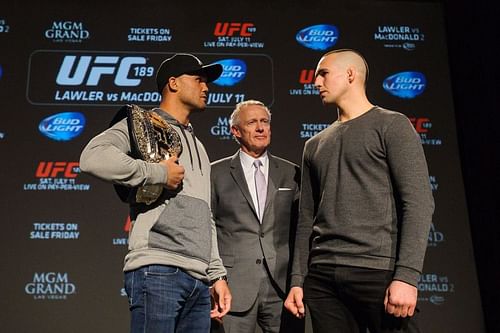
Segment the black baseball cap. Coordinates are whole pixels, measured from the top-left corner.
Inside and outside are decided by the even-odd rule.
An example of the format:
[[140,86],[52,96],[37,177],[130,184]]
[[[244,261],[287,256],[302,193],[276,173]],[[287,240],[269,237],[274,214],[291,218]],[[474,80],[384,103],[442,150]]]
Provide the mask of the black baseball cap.
[[161,93],[164,87],[167,83],[170,77],[177,77],[184,74],[199,75],[206,77],[208,83],[217,79],[221,75],[223,68],[221,64],[212,64],[204,65],[195,55],[184,53],[178,53],[173,56],[163,61],[158,70],[156,75],[156,79],[158,90]]

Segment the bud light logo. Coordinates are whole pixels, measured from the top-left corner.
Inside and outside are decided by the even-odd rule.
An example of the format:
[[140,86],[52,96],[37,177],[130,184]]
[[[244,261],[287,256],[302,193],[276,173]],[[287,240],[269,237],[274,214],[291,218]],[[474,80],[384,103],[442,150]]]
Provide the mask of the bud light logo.
[[53,140],[60,141],[69,141],[80,135],[82,133],[85,126],[85,118],[83,114],[78,112],[65,112],[50,116],[42,120],[39,125],[39,129],[42,134]]
[[337,42],[339,35],[338,29],[336,26],[324,24],[307,27],[301,30],[297,33],[296,38],[297,42],[306,47],[315,50],[326,50],[334,46]]
[[383,88],[391,94],[400,98],[409,99],[414,98],[419,95],[423,93],[425,89],[427,84],[426,79],[423,73],[407,71],[408,72],[403,72],[397,73],[386,78],[383,83]]
[[221,86],[233,86],[240,82],[245,78],[247,71],[247,67],[246,63],[242,60],[238,59],[226,59],[215,62],[223,66],[223,71],[221,75],[217,80],[213,81],[214,84]]

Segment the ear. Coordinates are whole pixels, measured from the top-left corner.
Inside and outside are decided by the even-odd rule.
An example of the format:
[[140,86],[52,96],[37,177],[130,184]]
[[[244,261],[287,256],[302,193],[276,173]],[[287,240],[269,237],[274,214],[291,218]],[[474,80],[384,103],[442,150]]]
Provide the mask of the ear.
[[167,85],[170,91],[175,92],[179,89],[178,84],[178,83],[175,77],[170,77],[168,80]]
[[231,127],[231,134],[236,137],[239,138],[241,137],[241,133],[238,127],[234,125],[232,126]]
[[347,72],[348,78],[348,82],[351,84],[354,80],[356,75],[356,71],[354,67],[348,67]]

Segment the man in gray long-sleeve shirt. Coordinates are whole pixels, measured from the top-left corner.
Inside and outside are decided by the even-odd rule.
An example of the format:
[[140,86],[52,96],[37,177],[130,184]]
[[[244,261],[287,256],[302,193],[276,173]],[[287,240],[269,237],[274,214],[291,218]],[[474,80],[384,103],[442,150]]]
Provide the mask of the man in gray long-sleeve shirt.
[[386,110],[370,103],[365,92],[368,67],[363,57],[356,51],[343,49],[329,52],[322,57],[317,65],[315,82],[324,105],[337,105],[338,119],[329,127],[306,142],[303,155],[300,207],[290,291],[284,306],[299,318],[305,314],[303,300],[310,310],[314,332],[363,332],[367,327],[372,333],[418,331],[414,317],[417,299],[417,279],[421,273],[434,206],[423,149],[418,136],[407,117],[400,113]]

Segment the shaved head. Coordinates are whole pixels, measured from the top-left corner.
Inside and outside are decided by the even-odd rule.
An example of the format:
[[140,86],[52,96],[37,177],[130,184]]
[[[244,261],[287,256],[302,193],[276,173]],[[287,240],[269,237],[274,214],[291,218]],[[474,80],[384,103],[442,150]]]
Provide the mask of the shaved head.
[[355,69],[362,81],[365,86],[368,78],[369,71],[367,63],[363,56],[358,52],[354,50],[350,49],[337,49],[339,50],[334,50],[327,53],[322,56],[320,63],[324,60],[328,59],[334,60],[335,65],[343,69],[351,67]]
[[340,49],[329,52],[322,56],[316,68],[314,84],[318,91],[323,105],[336,105],[340,121],[352,119],[371,109],[373,105],[368,99],[366,94],[367,90],[368,66],[363,56],[357,51],[350,49]]

